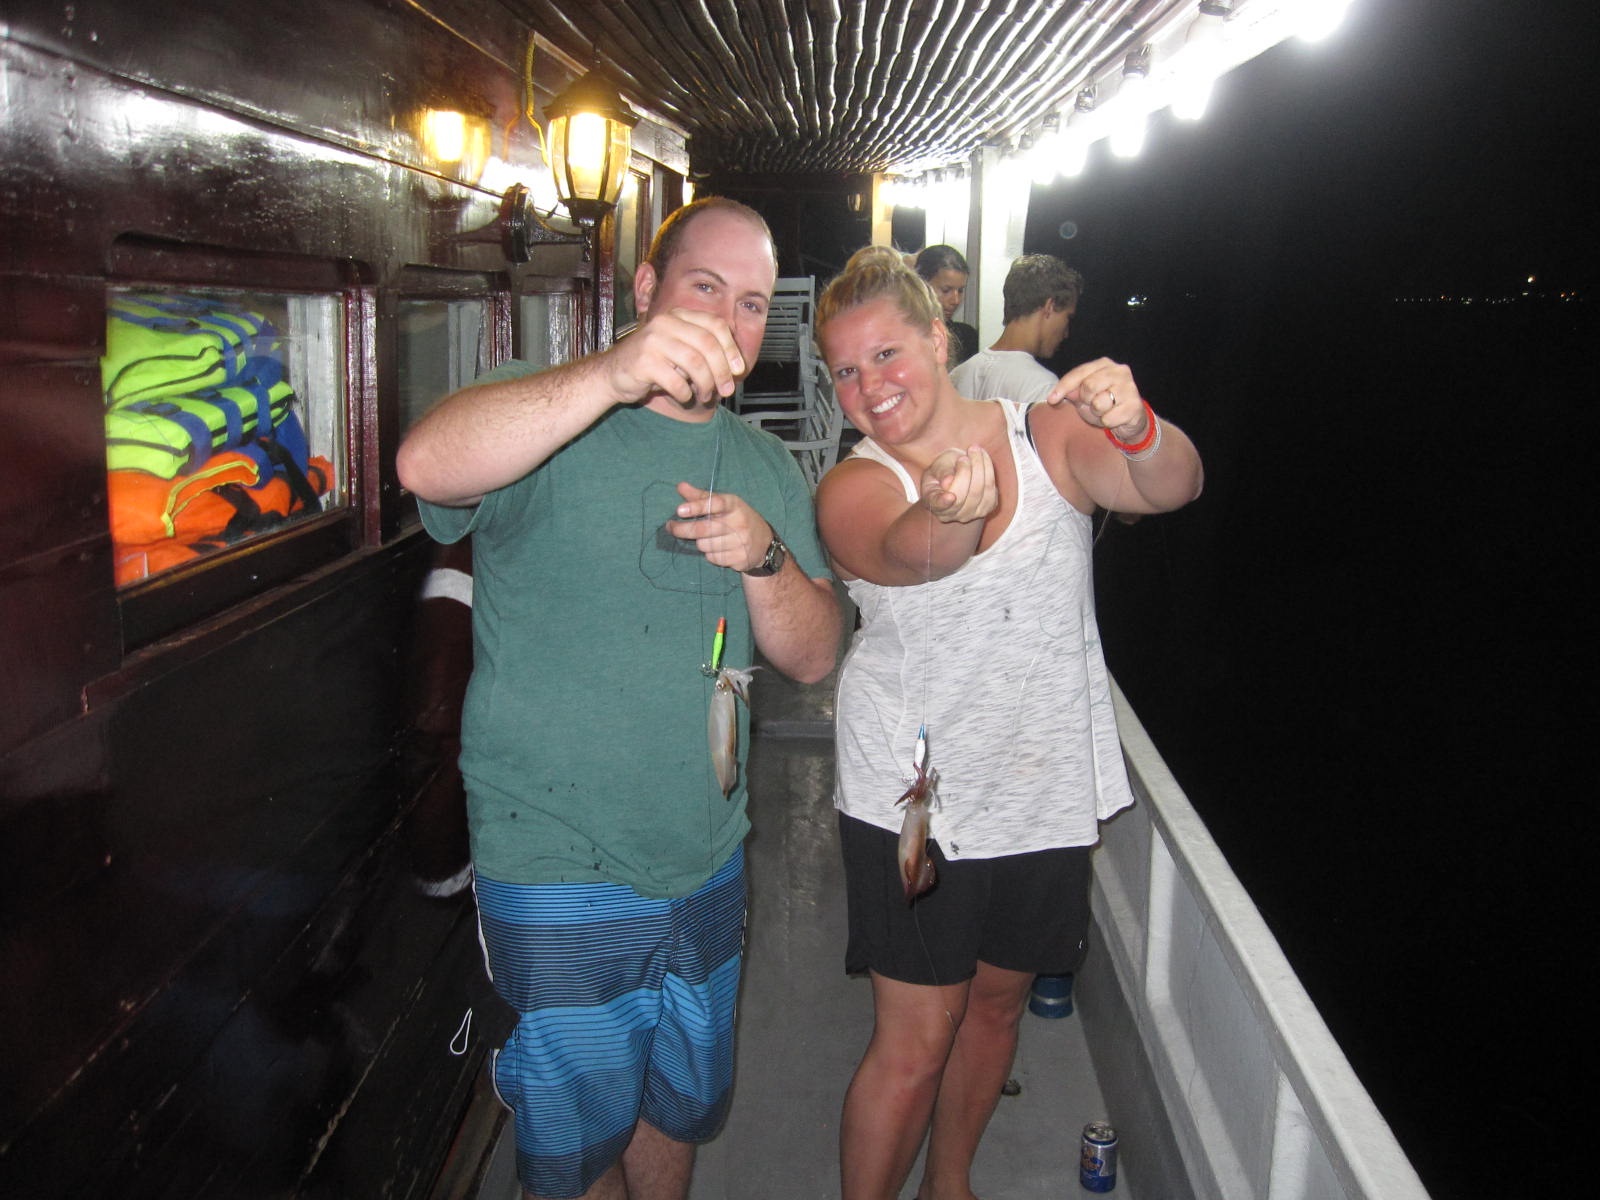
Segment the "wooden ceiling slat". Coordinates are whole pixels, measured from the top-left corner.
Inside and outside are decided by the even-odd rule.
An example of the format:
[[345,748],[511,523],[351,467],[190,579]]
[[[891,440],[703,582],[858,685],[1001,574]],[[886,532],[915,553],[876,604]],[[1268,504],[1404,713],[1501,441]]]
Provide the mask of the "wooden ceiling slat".
[[[861,5],[851,5],[842,15],[842,20],[835,30],[835,89],[838,100],[839,119],[834,127],[836,132],[848,126],[861,109],[858,97],[863,97],[865,80],[869,79],[876,66],[879,46],[876,38],[870,35],[865,14]],[[878,30],[887,10],[880,9]]]
[[1065,102],[1069,82],[1087,72],[1089,64],[1066,56],[1047,57],[1029,53],[1030,46],[1048,46],[1052,40],[1042,25],[1036,23],[1026,26],[1007,54],[993,56],[998,69],[976,74],[975,83],[964,95],[952,98],[951,104],[963,114],[963,121],[951,131],[958,147],[1007,140]]
[[995,85],[996,80],[1016,57],[1014,43],[1019,34],[1012,20],[1016,5],[1010,2],[1003,10],[989,10],[964,28],[959,42],[946,47],[930,74],[935,86],[928,103],[923,106],[920,118],[908,123],[908,136],[923,136],[928,129],[939,126],[950,132],[953,115],[982,102]]
[[[981,141],[994,122],[996,114],[1008,108],[1000,101],[1009,79],[1012,104],[1017,92],[1030,93],[1042,86],[1039,78],[1020,78],[1015,67],[1030,46],[1043,37],[1054,12],[1043,6],[1032,6],[1032,12],[1019,14],[1013,4],[981,29],[975,29],[968,45],[961,48],[961,59],[945,71],[946,81],[935,102],[938,112],[927,111],[921,121],[910,124],[909,136],[926,136],[928,131],[943,125],[948,139],[959,143],[975,139]],[[965,114],[953,127],[947,114],[952,111]]]
[[[721,90],[723,94],[730,97],[730,105],[734,116],[749,128],[764,127],[775,136],[776,130],[770,114],[763,109],[752,107],[739,88],[731,85],[743,75],[740,55],[713,18],[705,0],[684,0],[683,7],[702,42],[716,59],[724,80]],[[743,50],[745,63],[751,61],[753,55],[736,26],[729,33]]]
[[1018,78],[1030,78],[1043,75],[1048,65],[1057,68],[1049,96],[1034,96],[1028,104],[1019,103],[1012,88],[1002,88],[1001,98],[1012,109],[1010,117],[1000,127],[1000,136],[1008,137],[1053,109],[1067,107],[1075,97],[1061,83],[1085,77],[1098,58],[1109,52],[1108,39],[1118,40],[1117,30],[1138,0],[1119,0],[1115,4],[1103,7],[1100,14],[1092,19],[1075,19],[1065,22],[1018,67]]
[[1065,104],[1069,96],[1058,81],[1082,78],[1096,62],[1119,59],[1129,50],[1143,43],[1150,24],[1158,15],[1172,6],[1149,0],[1118,0],[1106,8],[1097,20],[1080,23],[1083,49],[1077,56],[1066,58],[1067,66],[1056,79],[1057,83],[1048,93],[1031,95],[1024,101],[1006,89],[1001,91],[1002,113],[1013,113],[1009,120],[1000,120],[1000,113],[995,116],[1008,136],[1039,120],[1047,111]]
[[802,10],[798,21],[794,20],[782,0],[769,0],[769,18],[775,32],[771,42],[779,68],[778,78],[785,99],[795,117],[799,138],[790,140],[783,149],[789,149],[815,129],[813,97],[801,75],[798,57],[802,41],[809,52],[809,24]]
[[597,5],[585,9],[590,37],[593,47],[592,55],[575,54],[581,61],[597,60],[614,79],[625,79],[631,73],[645,85],[647,95],[703,92],[709,89],[710,83],[671,39],[658,38],[652,46],[640,38],[648,32],[645,23],[627,20],[617,6]]
[[880,15],[875,30],[870,22],[864,22],[863,39],[870,47],[871,61],[862,63],[856,74],[855,94],[861,98],[852,104],[852,115],[842,131],[845,136],[859,136],[863,130],[880,128],[885,118],[888,86],[893,64],[902,52],[907,29],[907,16],[912,0],[896,0],[878,10]]
[[739,9],[725,0],[690,0],[690,23],[707,30],[706,39],[713,47],[716,59],[714,70],[719,77],[719,94],[737,96],[737,101],[719,110],[715,97],[689,97],[685,101],[697,114],[696,130],[714,121],[722,134],[737,130],[749,130],[771,138],[783,136],[788,132],[768,91],[752,87],[749,78],[752,64],[760,60]]
[[890,65],[888,82],[893,91],[886,96],[888,110],[863,136],[864,150],[873,160],[888,163],[911,160],[920,156],[921,148],[905,139],[905,116],[925,93],[930,63],[949,34],[949,23],[960,16],[959,5],[952,5],[948,13],[944,9],[944,0],[927,0],[920,7],[914,4],[906,16],[906,27],[901,52]]
[[962,162],[984,143],[1009,140],[1068,102],[1075,88],[1193,0],[607,0],[502,0],[505,6],[578,61],[600,61],[636,103],[680,124],[691,139],[691,155],[696,172],[868,172],[916,162]]
[[[689,79],[674,80],[680,90],[696,90],[700,92],[698,107],[703,109],[713,97],[719,98],[721,105],[732,105],[739,95],[738,89],[729,86],[725,72],[719,68],[722,62],[715,50],[694,26],[684,5],[673,0],[667,3],[654,0],[655,27],[669,35],[659,41],[691,74]],[[650,25],[641,30],[648,35]]]
[[803,0],[787,0],[786,17],[789,29],[788,42],[792,50],[795,72],[797,109],[802,115],[802,139],[807,142],[814,142],[821,130],[827,109],[822,103],[818,91],[818,74],[815,56],[814,32],[810,15]]
[[[575,60],[587,63],[593,60],[595,46],[595,31],[587,19],[587,11],[550,0],[520,0],[520,4],[531,27]],[[655,80],[647,76],[642,78],[632,70],[630,64],[626,69],[610,68],[607,73],[626,92],[635,95],[653,95],[656,101],[655,109],[674,119],[688,119],[681,107],[676,90],[665,92],[655,91]]]
[[895,136],[896,116],[905,112],[906,90],[913,88],[922,69],[924,49],[937,23],[939,0],[928,0],[920,19],[914,11],[908,12],[906,22],[906,37],[902,39],[902,50],[889,65],[888,87],[892,90],[885,96],[890,110],[881,114],[877,127],[882,131],[866,144],[882,146]]
[[836,136],[837,132],[850,118],[853,108],[858,68],[868,52],[863,40],[863,14],[859,5],[841,6],[836,4],[837,18],[830,27],[828,57],[829,55],[834,114],[829,136]]
[[[742,93],[761,118],[744,126],[728,120],[726,115],[706,114],[704,125],[725,134],[742,133],[768,141],[777,141],[796,136],[798,125],[789,106],[775,102],[775,95],[768,81],[772,78],[769,68],[763,65],[761,54],[754,46],[760,35],[753,40],[745,22],[735,16],[732,22],[722,21],[720,28],[737,30],[735,46],[738,61],[730,70],[729,87]],[[735,0],[712,0],[712,8],[738,12]],[[752,73],[759,77],[759,84],[750,82]]]
[[819,117],[819,132],[829,132],[837,127],[840,120],[839,99],[836,86],[837,54],[836,42],[838,29],[841,23],[838,0],[807,0],[807,9],[814,42],[813,57],[813,74]]
[[981,7],[970,10],[960,3],[936,0],[928,18],[928,34],[918,58],[923,65],[909,81],[909,94],[902,93],[895,106],[902,115],[896,131],[903,140],[907,129],[907,120],[930,111],[938,101],[938,94],[944,84],[944,68],[950,44],[958,45],[970,27],[985,15]]
[[797,136],[800,126],[798,113],[782,87],[782,69],[774,45],[783,27],[773,25],[764,3],[745,3],[740,0],[712,0],[724,21],[741,25],[745,32],[745,42],[754,52],[746,61],[738,82],[749,95],[759,98],[769,111],[773,126],[780,131],[773,141]]

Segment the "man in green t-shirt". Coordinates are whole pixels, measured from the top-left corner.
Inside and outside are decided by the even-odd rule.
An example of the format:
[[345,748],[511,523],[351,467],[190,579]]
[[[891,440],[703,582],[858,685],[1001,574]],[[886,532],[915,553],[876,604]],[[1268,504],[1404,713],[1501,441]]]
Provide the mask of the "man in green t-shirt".
[[820,680],[834,665],[840,618],[803,475],[781,443],[721,408],[758,355],[776,270],[771,234],[757,213],[728,199],[708,199],[670,216],[634,278],[641,325],[608,350],[545,372],[512,362],[443,401],[416,425],[399,451],[400,481],[420,497],[424,525],[442,542],[474,537],[474,669],[463,712],[462,749],[480,920],[496,989],[519,1011],[519,1024],[495,1060],[496,1085],[515,1113],[519,1172],[528,1197],[686,1197],[695,1144],[714,1135],[727,1110],[732,1068],[732,1022],[743,930],[746,712],[738,710],[738,774],[728,787],[718,778],[707,737],[717,643],[726,667],[749,667],[757,648],[771,666],[805,683]]

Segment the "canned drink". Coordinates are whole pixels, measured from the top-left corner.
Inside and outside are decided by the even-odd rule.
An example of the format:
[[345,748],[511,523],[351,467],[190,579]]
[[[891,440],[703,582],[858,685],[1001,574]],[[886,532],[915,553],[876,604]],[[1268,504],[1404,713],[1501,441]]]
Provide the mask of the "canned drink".
[[1074,1010],[1072,993],[1073,975],[1068,974],[1054,976],[1040,975],[1036,977],[1032,986],[1028,1008],[1032,1014],[1045,1018],[1061,1018],[1072,1014]]
[[1104,1193],[1112,1191],[1116,1185],[1118,1137],[1113,1127],[1106,1121],[1096,1121],[1085,1125],[1082,1135],[1080,1165],[1080,1182],[1083,1189],[1091,1192]]

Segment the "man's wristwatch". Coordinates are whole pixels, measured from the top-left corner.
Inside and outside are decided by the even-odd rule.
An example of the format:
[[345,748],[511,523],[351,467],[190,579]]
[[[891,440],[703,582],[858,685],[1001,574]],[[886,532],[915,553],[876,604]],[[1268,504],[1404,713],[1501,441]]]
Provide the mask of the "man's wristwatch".
[[742,573],[754,577],[769,577],[781,570],[789,554],[788,548],[775,531],[762,560],[758,565],[744,570]]

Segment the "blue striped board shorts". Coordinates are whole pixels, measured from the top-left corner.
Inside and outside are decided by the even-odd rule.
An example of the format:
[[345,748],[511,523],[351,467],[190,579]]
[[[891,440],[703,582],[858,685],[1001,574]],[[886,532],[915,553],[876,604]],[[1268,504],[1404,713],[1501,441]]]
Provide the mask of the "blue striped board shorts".
[[744,854],[741,846],[705,885],[688,896],[668,900],[643,898],[627,886],[609,883],[518,885],[476,878],[481,938],[495,989],[519,1014],[519,1022],[494,1060],[493,1077],[500,1098],[513,1113],[519,1177],[525,1189],[540,1197],[580,1197],[623,1154],[640,1117],[674,1140],[696,1144],[716,1135],[727,1113],[733,1074],[734,1013],[740,976],[746,901]]

